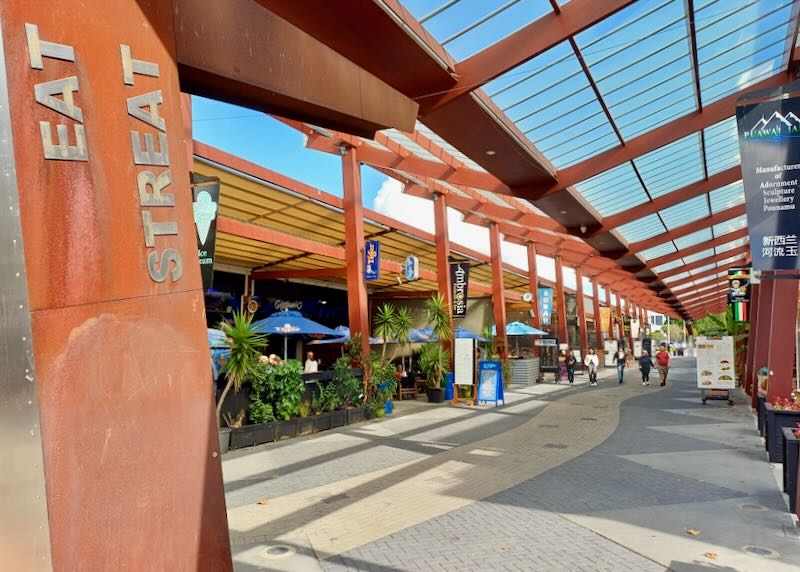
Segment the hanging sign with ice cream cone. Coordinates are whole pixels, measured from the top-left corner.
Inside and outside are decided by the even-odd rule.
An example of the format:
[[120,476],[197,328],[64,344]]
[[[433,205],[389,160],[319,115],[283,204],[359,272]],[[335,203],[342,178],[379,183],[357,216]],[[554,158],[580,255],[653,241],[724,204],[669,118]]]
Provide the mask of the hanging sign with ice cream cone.
[[217,218],[219,205],[220,185],[219,179],[215,177],[205,177],[192,172],[191,176],[193,199],[193,210],[198,242],[198,254],[204,290],[211,289],[213,281],[213,267],[215,248]]

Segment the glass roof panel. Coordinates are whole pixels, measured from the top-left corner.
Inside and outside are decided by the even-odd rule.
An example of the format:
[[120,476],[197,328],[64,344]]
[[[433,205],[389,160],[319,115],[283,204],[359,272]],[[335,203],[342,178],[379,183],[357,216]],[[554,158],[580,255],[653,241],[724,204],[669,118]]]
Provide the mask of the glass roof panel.
[[660,213],[662,219],[667,228],[671,230],[681,226],[700,219],[709,215],[709,212],[706,195],[702,195],[662,210]]
[[725,268],[729,265],[735,261],[740,258],[741,254],[737,256],[732,256],[725,259],[717,263],[717,267],[720,268]]
[[615,230],[629,243],[632,243],[648,239],[666,231],[657,214],[653,214],[633,221],[619,227]]
[[555,166],[559,168],[582,160],[619,144],[619,140],[610,125],[569,42],[563,42],[487,84],[485,90],[500,108]]
[[697,24],[698,59],[702,102],[706,105],[779,72],[785,64],[785,51],[792,13],[792,0],[727,0],[723,3],[710,0],[695,4],[695,20]]
[[443,150],[469,167],[475,170],[486,172],[486,170],[477,163],[468,157],[423,124],[417,121],[415,126],[415,130],[435,144]]
[[582,197],[586,199],[599,214],[604,217],[617,213],[648,201],[648,197],[643,188],[630,163],[626,162],[619,166],[604,172],[575,185],[575,187]]
[[713,256],[715,253],[713,248],[702,251],[683,258],[683,262],[686,264],[689,264],[705,258]]
[[666,283],[672,283],[678,281],[679,281],[690,276],[688,272],[682,272],[682,273],[662,279]]
[[716,263],[711,263],[699,267],[690,271],[689,271],[692,276],[695,276],[702,273],[712,269],[716,267]]
[[439,0],[435,2],[428,0],[403,0],[403,4],[448,51],[457,60],[461,60],[487,47],[527,24],[553,11],[549,0]]
[[712,234],[710,229],[706,228],[691,234],[679,238],[674,241],[675,245],[678,249],[686,248],[712,239]]
[[740,158],[737,125],[735,116],[704,129],[704,137],[708,174],[712,175],[740,164]]
[[739,239],[726,243],[715,248],[716,253],[719,254],[726,252],[735,248],[738,248],[746,245],[749,241],[747,237],[744,237]]
[[716,213],[746,202],[742,180],[725,186],[710,192],[709,194],[712,213]]
[[383,132],[388,138],[402,146],[412,153],[426,160],[439,163],[443,163],[443,161],[419,145],[405,134],[395,129],[383,130]]
[[683,266],[684,263],[680,259],[670,262],[666,263],[652,269],[655,272],[659,274],[679,267]]
[[704,178],[704,174],[699,134],[695,133],[690,135],[635,159],[634,162],[641,175],[652,198],[660,196]]
[[672,241],[670,241],[657,246],[643,251],[638,254],[645,260],[649,260],[678,251]]
[[626,140],[666,122],[676,115],[681,115],[696,110],[691,62],[683,0],[646,0],[633,4],[576,36],[576,41],[620,131]]
[[746,215],[741,215],[718,224],[713,227],[714,236],[719,236],[743,228],[747,226],[747,219]]

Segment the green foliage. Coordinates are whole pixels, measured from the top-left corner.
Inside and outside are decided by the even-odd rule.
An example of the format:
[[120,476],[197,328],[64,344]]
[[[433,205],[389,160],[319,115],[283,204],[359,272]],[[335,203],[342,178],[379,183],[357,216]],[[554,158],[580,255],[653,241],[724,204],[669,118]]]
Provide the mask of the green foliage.
[[350,342],[346,346],[346,356],[351,364],[363,364],[362,335],[359,331],[358,333],[351,334]]
[[345,357],[336,360],[334,367],[334,378],[331,384],[335,387],[337,395],[341,404],[345,406],[361,404],[363,397],[363,388],[360,382],[351,372],[349,358]]
[[418,365],[423,374],[428,381],[430,386],[436,388],[440,388],[445,375],[449,368],[450,360],[450,353],[443,348],[439,343],[431,342],[422,346],[418,360]]
[[440,342],[450,340],[453,334],[450,324],[450,310],[441,293],[436,293],[431,298],[426,301],[425,306],[427,323],[431,328],[434,335]]
[[329,383],[325,385],[317,383],[317,392],[314,396],[311,403],[311,409],[317,414],[332,411],[339,407],[341,401],[334,383]]
[[413,320],[411,312],[407,307],[402,306],[397,308],[395,315],[395,319],[393,336],[395,340],[401,344],[407,344],[410,340],[410,335],[413,325]]
[[299,408],[305,387],[302,377],[302,367],[299,361],[289,360],[276,365],[260,364],[253,379],[253,390],[251,394],[251,413],[254,406],[258,408],[262,404],[268,404],[273,408],[276,419],[287,420],[299,414]]
[[255,423],[263,423],[275,421],[274,411],[271,404],[261,402],[260,400],[251,400],[251,405],[249,411],[249,418]]
[[483,350],[484,356],[488,359],[497,359],[494,349],[495,336],[492,332],[491,326],[484,326],[480,335],[487,341],[483,342],[478,342],[479,347]]
[[392,338],[395,332],[397,316],[397,308],[392,304],[386,303],[379,307],[376,312],[373,321],[375,335],[383,339],[381,357],[385,360],[385,356],[388,340]]
[[232,323],[222,321],[219,326],[226,336],[226,343],[230,350],[230,355],[222,370],[226,378],[226,385],[221,394],[216,409],[218,427],[221,426],[221,410],[225,399],[232,386],[237,392],[243,383],[254,374],[255,367],[262,350],[267,341],[267,336],[256,332],[252,324],[253,316],[242,311],[234,311]]
[[312,409],[312,403],[307,400],[302,400],[298,407],[298,411],[299,417],[304,418],[308,417]]

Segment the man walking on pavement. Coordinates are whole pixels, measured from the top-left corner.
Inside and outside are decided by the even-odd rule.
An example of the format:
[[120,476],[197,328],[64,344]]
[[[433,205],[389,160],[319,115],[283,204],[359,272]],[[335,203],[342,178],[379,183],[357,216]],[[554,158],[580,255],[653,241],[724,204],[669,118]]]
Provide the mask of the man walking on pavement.
[[665,386],[669,369],[670,355],[666,347],[663,343],[656,355],[656,366],[659,373],[660,381],[660,386]]
[[590,385],[595,387],[597,384],[597,369],[599,365],[599,359],[595,352],[594,348],[590,348],[587,355],[585,356],[584,363],[588,369]]

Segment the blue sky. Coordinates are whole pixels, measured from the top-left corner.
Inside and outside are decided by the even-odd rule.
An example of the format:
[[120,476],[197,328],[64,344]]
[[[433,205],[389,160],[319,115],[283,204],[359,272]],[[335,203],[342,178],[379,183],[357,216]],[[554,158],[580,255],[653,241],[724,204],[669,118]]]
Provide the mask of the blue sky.
[[[193,138],[248,160],[335,195],[342,196],[341,161],[339,157],[305,148],[303,134],[265,114],[225,103],[194,96],[192,100],[193,128]],[[362,190],[364,205],[372,209],[376,194],[387,177],[371,168],[365,166],[362,170]]]

